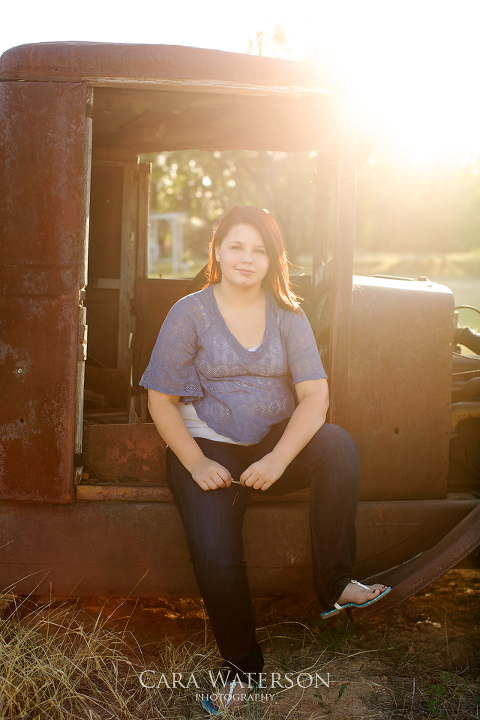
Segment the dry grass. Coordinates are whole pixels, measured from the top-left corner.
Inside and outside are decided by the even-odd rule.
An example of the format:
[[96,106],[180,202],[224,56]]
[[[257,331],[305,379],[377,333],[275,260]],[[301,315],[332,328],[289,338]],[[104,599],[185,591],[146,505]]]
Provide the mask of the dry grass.
[[[9,619],[0,621],[0,665],[1,669],[0,718],[7,720],[63,720],[69,718],[92,720],[114,718],[130,720],[197,718],[206,716],[199,704],[198,695],[212,691],[211,673],[216,676],[221,663],[216,647],[206,631],[201,637],[177,644],[167,639],[157,645],[150,656],[155,659],[147,663],[130,632],[116,633],[108,629],[109,616],[92,619],[80,608],[53,601],[29,612],[20,622],[14,613]],[[294,679],[301,672],[323,672],[333,661],[318,646],[314,631],[298,623],[293,622],[259,629],[261,641],[273,644],[274,652],[269,656],[268,671],[282,673],[289,671]],[[266,707],[252,701],[240,714],[252,719],[273,717],[272,705]],[[187,687],[173,686],[174,674],[184,680],[194,675],[195,683]],[[144,688],[138,679],[143,670],[145,683],[150,687]],[[11,599],[0,595],[0,605]],[[292,643],[301,644],[294,652],[291,647]],[[275,695],[286,693],[276,688]]]
[[[115,611],[115,621],[124,631],[112,631],[112,602],[93,618],[71,600],[67,603],[54,601],[35,609],[20,621],[15,616],[0,622],[0,717],[4,720],[56,720],[63,719],[96,720],[114,718],[129,720],[196,720],[207,716],[200,706],[198,695],[212,691],[210,672],[216,673],[221,661],[199,602],[195,628],[189,641],[166,639],[150,647],[148,656],[144,656],[133,634],[128,630],[129,614],[139,611],[132,602],[121,605],[122,618]],[[277,620],[270,612],[264,613],[265,624],[257,630],[266,660],[265,674],[279,673],[282,678],[289,672],[294,684],[291,688],[268,687],[269,702],[253,701],[235,714],[227,713],[222,717],[250,720],[312,720],[323,717],[333,720],[374,716],[386,720],[451,718],[455,720],[478,717],[479,689],[471,673],[444,670],[419,664],[406,647],[390,647],[380,621],[365,624],[357,631],[344,618],[318,625],[308,603],[300,603]],[[330,687],[300,687],[296,679],[309,673],[330,679]],[[184,679],[194,676],[197,683],[173,686],[174,673]],[[141,672],[148,687],[143,687],[139,678]]]
[[[77,718],[83,720],[106,720],[111,718],[129,720],[190,717],[190,705],[193,701],[200,708],[194,694],[211,691],[208,672],[218,666],[220,660],[215,645],[204,636],[203,642],[185,642],[177,645],[166,639],[155,648],[156,662],[147,664],[133,635],[127,631],[117,633],[108,629],[110,616],[92,619],[79,607],[52,601],[26,614],[20,622],[15,612],[8,620],[0,620],[0,717],[4,720],[61,720]],[[172,688],[174,673],[184,677],[194,674],[199,688]],[[14,598],[0,594],[0,607],[8,605]],[[144,688],[139,679],[142,672],[146,672],[144,682],[155,687]],[[159,683],[162,673],[168,683]],[[17,598],[18,608],[21,612],[21,601]],[[128,626],[128,616],[121,621]]]
[[135,694],[138,690],[138,679],[135,671],[136,659],[126,654],[124,639],[109,632],[100,618],[87,629],[82,613],[52,603],[28,614],[20,623],[13,617],[0,623],[0,665],[2,669],[2,686],[0,690],[0,712],[2,719],[39,718],[53,720],[68,718],[132,718],[136,705]]

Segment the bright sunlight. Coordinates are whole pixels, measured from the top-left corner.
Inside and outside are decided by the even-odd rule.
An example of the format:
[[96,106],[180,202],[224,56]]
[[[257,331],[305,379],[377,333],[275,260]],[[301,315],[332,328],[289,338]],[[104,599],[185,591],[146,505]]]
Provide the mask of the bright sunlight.
[[[310,5],[305,15],[300,13],[296,2],[295,12],[285,16],[280,26],[285,36],[282,55],[298,59],[308,59],[332,63],[341,67],[351,88],[365,110],[371,114],[399,144],[410,149],[414,160],[420,164],[429,155],[462,154],[464,163],[472,162],[480,153],[480,94],[478,90],[478,70],[480,66],[480,52],[477,34],[480,17],[480,5],[477,1],[443,2],[432,0],[397,2],[387,1],[363,2],[341,1],[333,3],[320,2]],[[260,28],[268,38],[267,27]]]

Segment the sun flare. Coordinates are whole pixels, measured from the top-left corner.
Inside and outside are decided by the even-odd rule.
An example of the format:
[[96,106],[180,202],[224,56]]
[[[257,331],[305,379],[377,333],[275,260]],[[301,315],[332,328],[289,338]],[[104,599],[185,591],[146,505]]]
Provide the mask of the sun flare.
[[328,4],[320,0],[302,21],[298,15],[286,18],[283,24],[291,50],[291,57],[332,62],[342,69],[349,85],[364,109],[374,117],[398,143],[412,150],[418,158],[429,154],[462,153],[474,162],[480,153],[480,94],[478,90],[478,71],[480,67],[480,50],[477,33],[480,17],[480,3],[469,0],[455,3],[426,0],[414,2],[375,2],[346,0]]

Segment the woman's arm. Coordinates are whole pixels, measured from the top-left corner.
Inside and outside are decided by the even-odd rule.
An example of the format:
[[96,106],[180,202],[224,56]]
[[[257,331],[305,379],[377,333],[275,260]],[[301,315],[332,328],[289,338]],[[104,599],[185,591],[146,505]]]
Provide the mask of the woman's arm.
[[231,483],[231,476],[227,469],[218,463],[205,457],[199,446],[192,437],[185,424],[177,406],[180,396],[170,395],[148,389],[148,405],[151,416],[160,435],[169,446],[184,466],[191,474],[195,482],[204,490],[213,490],[223,487],[229,487]]
[[245,470],[240,479],[243,485],[265,490],[273,484],[283,473],[289,464],[307,444],[325,422],[329,403],[328,398],[328,384],[326,379],[301,381],[295,385],[299,403],[292,416],[281,438],[272,452],[268,454]]

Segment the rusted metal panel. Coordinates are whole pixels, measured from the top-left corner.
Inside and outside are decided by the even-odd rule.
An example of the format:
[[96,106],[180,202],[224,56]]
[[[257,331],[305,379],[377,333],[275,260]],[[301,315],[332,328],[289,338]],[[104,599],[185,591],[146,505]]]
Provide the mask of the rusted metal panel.
[[[330,130],[337,123],[332,114],[333,90],[344,85],[333,67],[196,48],[155,45],[125,45],[102,43],[43,43],[17,47],[7,51],[0,60],[0,79],[58,82],[85,82],[96,88],[95,119],[97,159],[110,160],[131,159],[131,154],[190,148],[245,149],[294,151],[315,149],[319,143],[330,146]],[[360,163],[370,156],[376,146],[370,128],[362,130],[359,155]]]
[[[0,506],[0,572],[2,590],[12,583],[17,594],[49,593],[51,588],[54,595],[102,595],[163,596],[170,594],[198,596],[198,592],[188,554],[184,532],[177,510],[172,503],[79,502],[68,505],[2,502]],[[409,559],[413,552],[425,550],[447,533],[478,504],[478,500],[360,503],[357,520],[358,558],[354,573],[359,578]],[[244,531],[246,557],[253,595],[266,597],[281,592],[312,591],[308,503],[269,503],[249,506]]]
[[157,502],[173,502],[173,497],[168,487],[157,483],[147,482],[143,482],[129,483],[126,482],[122,483],[80,483],[75,487],[76,500],[101,501]]
[[365,500],[382,500],[445,498],[447,490],[449,424],[451,380],[451,347],[453,331],[453,296],[448,289],[435,283],[355,277],[352,312],[351,357],[349,377],[343,388],[348,409],[344,425],[357,442],[362,462],[361,498]]
[[85,427],[84,440],[84,456],[89,468],[95,470],[94,476],[101,480],[107,481],[126,479],[157,483],[166,488],[165,444],[153,423],[146,424],[90,425]]
[[339,84],[338,71],[331,66],[305,62],[299,62],[198,48],[165,45],[81,42],[55,42],[17,46],[6,51],[2,56],[0,66],[0,80],[27,80],[63,82],[80,82],[85,79],[101,81],[105,84],[123,81],[158,82],[162,80],[174,86],[182,86],[188,81],[219,87],[225,90],[233,86],[234,90],[264,87],[271,90],[309,88],[317,92]]
[[[141,424],[110,424],[86,425],[84,432],[84,456],[85,468],[91,474],[87,482],[76,485],[76,498],[82,500],[115,500],[161,502],[173,502],[166,480],[166,447],[153,422]],[[304,502],[310,500],[310,490],[306,490],[279,497],[289,502]],[[271,499],[255,493],[252,497],[252,502],[271,502]]]
[[480,545],[480,503],[473,510],[433,547],[405,564],[390,571],[371,578],[370,583],[382,583],[392,586],[392,591],[383,599],[369,607],[361,610],[354,610],[349,613],[352,620],[358,622],[382,613],[395,606],[417,593],[443,575],[476,548]]
[[66,503],[72,500],[74,444],[75,390],[77,367],[79,276],[85,227],[86,188],[85,155],[88,138],[86,111],[88,91],[85,86],[62,84],[0,83],[0,123],[2,130],[0,149],[0,168],[2,188],[0,262],[0,373],[2,388],[0,416],[1,459],[0,466],[0,498]]

